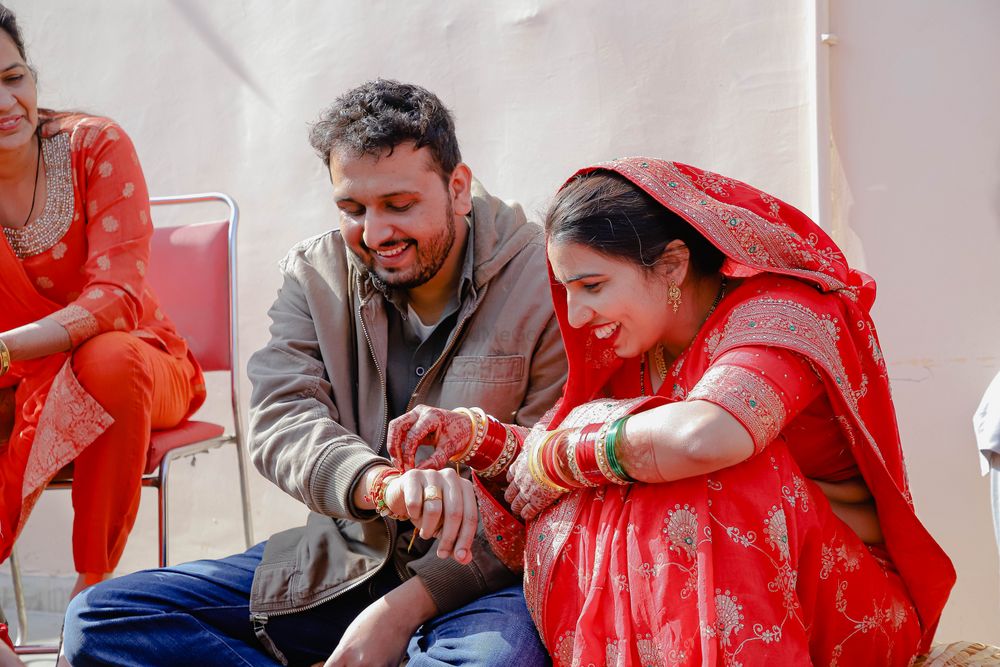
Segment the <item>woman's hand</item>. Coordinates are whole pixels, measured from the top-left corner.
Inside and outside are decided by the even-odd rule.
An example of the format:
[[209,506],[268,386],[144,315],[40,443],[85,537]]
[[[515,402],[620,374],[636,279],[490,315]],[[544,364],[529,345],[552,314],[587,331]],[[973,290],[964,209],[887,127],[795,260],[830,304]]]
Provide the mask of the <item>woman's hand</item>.
[[465,451],[471,443],[473,435],[471,419],[464,414],[423,405],[418,405],[411,411],[395,419],[389,424],[387,436],[387,448],[394,465],[404,470],[409,470],[415,467],[416,450],[421,446],[430,446],[435,449],[434,453],[418,467],[422,469],[441,469],[448,465],[449,461]]
[[530,472],[529,463],[529,458],[532,454],[534,441],[547,435],[544,430],[535,428],[525,441],[523,449],[509,469],[507,474],[508,486],[505,492],[504,497],[515,515],[519,515],[526,520],[532,519],[558,499],[562,493],[539,483]]
[[408,517],[422,538],[429,539],[438,535],[437,555],[441,558],[453,557],[460,564],[467,564],[472,558],[471,550],[478,523],[478,513],[473,485],[449,467],[442,470],[413,469],[391,479],[385,491],[385,502],[394,515]]

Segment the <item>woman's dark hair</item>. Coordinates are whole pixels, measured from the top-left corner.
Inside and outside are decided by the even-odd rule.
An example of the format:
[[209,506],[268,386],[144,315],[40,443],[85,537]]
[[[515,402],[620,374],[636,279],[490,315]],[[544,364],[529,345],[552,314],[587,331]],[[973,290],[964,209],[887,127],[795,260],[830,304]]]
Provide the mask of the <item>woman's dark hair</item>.
[[454,122],[451,114],[438,97],[421,86],[384,79],[376,79],[346,92],[321,114],[320,120],[311,127],[310,143],[328,167],[332,148],[344,148],[359,156],[380,154],[386,150],[390,152],[401,143],[412,141],[417,148],[428,147],[435,162],[432,166],[447,180],[461,160]]
[[11,39],[14,43],[23,61],[27,62],[27,58],[23,38],[17,22],[15,14],[10,10],[0,3],[0,27]]
[[580,244],[608,256],[634,262],[650,272],[654,271],[667,245],[676,239],[684,242],[690,253],[689,261],[692,271],[701,276],[706,276],[719,272],[725,257],[722,253],[680,216],[659,203],[643,190],[622,176],[611,172],[594,172],[575,179],[558,192],[545,218],[545,232],[550,242]]

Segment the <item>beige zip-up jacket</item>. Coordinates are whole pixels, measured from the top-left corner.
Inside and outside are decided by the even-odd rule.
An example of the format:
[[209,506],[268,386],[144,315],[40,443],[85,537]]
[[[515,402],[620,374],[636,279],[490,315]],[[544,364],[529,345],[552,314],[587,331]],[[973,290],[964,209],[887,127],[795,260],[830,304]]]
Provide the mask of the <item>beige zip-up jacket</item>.
[[[269,616],[303,610],[322,603],[366,581],[391,559],[401,577],[420,576],[442,614],[517,580],[493,555],[481,534],[477,538],[469,566],[437,558],[433,548],[415,555],[397,547],[396,523],[359,510],[352,502],[354,484],[368,467],[385,461],[375,454],[383,446],[388,420],[386,381],[388,303],[359,269],[337,230],[297,244],[280,264],[284,280],[271,311],[271,341],[251,357],[247,369],[253,384],[249,444],[251,456],[260,473],[313,510],[305,527],[277,534],[270,539],[254,579],[250,604],[259,636],[268,644],[264,627]],[[556,402],[565,379],[566,361],[550,299],[543,233],[538,225],[527,222],[521,208],[498,200],[474,183],[472,215],[473,284],[463,298],[457,320],[442,356],[423,376],[410,402],[446,407],[477,406],[505,422],[531,425]]]

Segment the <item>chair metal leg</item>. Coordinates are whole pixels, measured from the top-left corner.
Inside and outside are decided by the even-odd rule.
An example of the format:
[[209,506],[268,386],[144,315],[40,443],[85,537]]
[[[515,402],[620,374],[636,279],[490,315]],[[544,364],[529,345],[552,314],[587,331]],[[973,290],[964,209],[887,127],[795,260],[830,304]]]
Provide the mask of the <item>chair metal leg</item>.
[[243,444],[238,438],[235,442],[239,479],[245,542],[247,550],[253,546],[254,542],[249,487],[249,480],[247,470],[246,454],[243,448]]
[[159,527],[158,536],[159,540],[158,544],[159,548],[159,565],[162,569],[168,565],[168,539],[169,521],[167,499],[168,472],[171,461],[171,456],[165,456],[160,465],[159,483],[157,487],[158,499],[158,507]]
[[19,558],[16,543],[12,548],[9,559],[15,600],[18,628],[16,636],[14,640],[15,645],[22,645],[27,641],[28,625],[26,605],[24,597],[23,585],[19,565]]

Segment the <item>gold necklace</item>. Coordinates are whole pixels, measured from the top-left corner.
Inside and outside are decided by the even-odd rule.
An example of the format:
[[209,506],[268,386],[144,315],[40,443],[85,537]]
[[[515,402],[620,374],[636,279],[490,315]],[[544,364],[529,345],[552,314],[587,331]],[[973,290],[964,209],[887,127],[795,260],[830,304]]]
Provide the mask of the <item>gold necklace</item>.
[[[665,359],[664,349],[662,344],[658,343],[654,350],[653,357],[656,368],[661,381],[666,379],[668,372],[668,366]],[[727,286],[727,279],[724,275],[721,281],[720,288],[714,300],[698,328],[700,329],[713,313],[725,295]]]

